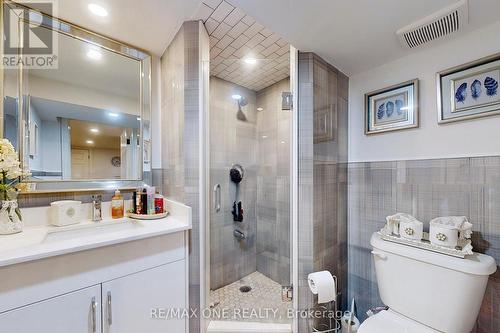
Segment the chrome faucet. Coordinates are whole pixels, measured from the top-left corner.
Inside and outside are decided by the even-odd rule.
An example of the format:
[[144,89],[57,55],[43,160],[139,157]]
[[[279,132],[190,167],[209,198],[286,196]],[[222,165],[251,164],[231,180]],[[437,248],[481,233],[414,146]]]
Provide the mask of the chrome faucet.
[[102,219],[102,196],[100,195],[93,195],[91,196],[92,202],[92,221],[95,222],[100,222]]

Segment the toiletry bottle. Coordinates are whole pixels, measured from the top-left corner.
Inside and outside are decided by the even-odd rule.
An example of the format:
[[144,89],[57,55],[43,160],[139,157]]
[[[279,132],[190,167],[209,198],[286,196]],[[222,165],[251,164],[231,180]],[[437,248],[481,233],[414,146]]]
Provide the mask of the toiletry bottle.
[[132,195],[132,212],[135,214],[137,214],[137,193],[135,190]]
[[148,200],[147,209],[147,214],[150,215],[154,215],[155,213],[155,187],[150,186],[148,187],[147,188],[147,202]]
[[154,199],[155,205],[155,214],[160,214],[164,213],[164,199],[162,195],[157,192],[155,195],[155,201]]
[[148,189],[144,188],[143,189],[140,196],[141,198],[141,214],[148,214],[148,199],[147,190]]
[[112,217],[113,219],[122,218],[124,217],[124,199],[119,190],[116,190],[111,202]]
[[135,213],[137,214],[141,214],[143,213],[142,210],[141,193],[143,191],[139,188],[134,192],[135,194],[136,201],[135,204]]

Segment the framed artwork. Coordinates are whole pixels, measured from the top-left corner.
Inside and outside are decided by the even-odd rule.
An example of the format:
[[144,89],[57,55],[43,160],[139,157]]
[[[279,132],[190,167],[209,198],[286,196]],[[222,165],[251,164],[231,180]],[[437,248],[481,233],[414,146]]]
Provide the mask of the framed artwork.
[[415,128],[419,126],[418,107],[418,79],[416,79],[372,92],[365,95],[365,134],[368,135],[411,128]]
[[437,74],[437,87],[438,119],[438,123],[445,123],[470,119],[500,114],[500,92],[498,88],[500,80],[500,53],[496,55],[482,59],[446,70]]

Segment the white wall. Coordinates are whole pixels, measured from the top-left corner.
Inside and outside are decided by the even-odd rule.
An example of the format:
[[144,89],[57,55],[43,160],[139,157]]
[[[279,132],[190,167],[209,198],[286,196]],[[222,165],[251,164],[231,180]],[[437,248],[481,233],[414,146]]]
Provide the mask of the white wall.
[[90,175],[90,179],[120,179],[121,175],[121,167],[116,167],[111,164],[111,159],[115,156],[120,156],[120,149],[89,149],[91,158]]
[[48,172],[62,172],[62,165],[61,161],[62,157],[61,148],[61,135],[60,131],[61,127],[58,122],[47,121],[43,120],[41,130],[41,143],[40,148],[42,156],[42,170]]
[[[437,125],[436,76],[437,72],[500,52],[500,20],[497,23],[452,40],[423,49],[405,57],[368,71],[360,73],[350,77],[349,106],[349,162],[393,160],[500,155],[500,116],[472,120],[442,125]],[[389,133],[364,136],[364,94],[372,91],[415,78],[420,78],[420,128]]]
[[96,108],[130,114],[139,115],[140,109],[140,103],[138,99],[131,98],[123,96],[115,95],[95,89],[80,86],[67,83],[35,76],[29,76],[29,92],[31,96],[43,98],[56,101],[64,102]]

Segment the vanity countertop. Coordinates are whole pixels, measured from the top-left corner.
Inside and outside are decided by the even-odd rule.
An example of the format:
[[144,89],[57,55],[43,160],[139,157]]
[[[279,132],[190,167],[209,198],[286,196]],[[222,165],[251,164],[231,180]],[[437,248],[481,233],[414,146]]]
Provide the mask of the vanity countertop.
[[47,225],[25,227],[23,232],[11,235],[0,235],[0,267],[67,254],[127,242],[184,231],[191,229],[191,211],[189,207],[173,202],[169,202],[169,215],[165,218],[154,220],[135,220],[127,217],[113,220],[107,219],[100,222],[85,221],[78,224],[62,227]]

